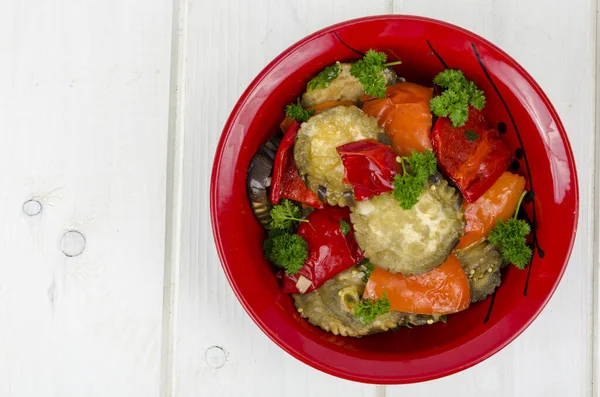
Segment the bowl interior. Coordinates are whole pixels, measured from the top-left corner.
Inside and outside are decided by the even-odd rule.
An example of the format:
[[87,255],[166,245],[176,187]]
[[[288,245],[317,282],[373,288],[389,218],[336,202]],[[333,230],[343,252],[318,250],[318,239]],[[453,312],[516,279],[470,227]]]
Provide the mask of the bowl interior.
[[[428,19],[403,16],[383,16],[350,21],[317,32],[288,49],[263,70],[240,99],[227,122],[216,153],[211,190],[211,213],[215,238],[222,264],[234,291],[251,317],[275,342],[295,357],[323,371],[353,380],[377,383],[408,383],[440,377],[468,367],[490,356],[514,339],[539,313],[557,286],[566,265],[575,236],[578,202],[575,166],[566,135],[558,117],[545,95],[528,74],[512,59],[490,43],[471,33],[451,25]],[[345,45],[364,52],[370,48],[387,53],[389,60],[403,60],[395,71],[408,80],[430,85],[433,77],[445,68],[459,68],[485,92],[487,103],[484,111],[487,121],[497,126],[515,152],[514,169],[525,177],[536,198],[524,207],[534,226],[536,248],[532,265],[524,272],[510,266],[503,275],[503,283],[494,296],[448,318],[448,322],[356,339],[332,335],[312,326],[296,313],[290,297],[282,293],[268,263],[262,253],[263,230],[254,218],[247,199],[245,186],[246,170],[250,160],[261,144],[276,131],[282,118],[284,107],[302,93],[308,80],[324,67],[338,60],[353,60],[360,56]]]

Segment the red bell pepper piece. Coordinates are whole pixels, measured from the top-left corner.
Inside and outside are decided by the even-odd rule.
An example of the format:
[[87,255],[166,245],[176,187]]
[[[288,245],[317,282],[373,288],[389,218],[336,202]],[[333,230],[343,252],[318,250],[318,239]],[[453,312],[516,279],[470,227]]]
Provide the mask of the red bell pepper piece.
[[448,118],[438,118],[431,135],[432,145],[438,160],[438,165],[442,170],[458,187],[467,202],[472,203],[485,193],[507,169],[512,159],[511,151],[500,137],[498,131],[490,126],[485,120],[482,113],[470,106],[468,119],[463,127],[454,127]]
[[319,200],[317,195],[312,190],[308,189],[304,181],[300,178],[294,158],[294,148],[295,138],[300,125],[296,120],[289,127],[283,138],[277,151],[274,163],[271,184],[270,199],[273,204],[277,204],[282,199],[290,199],[314,208],[324,208],[324,204]]
[[313,283],[305,292],[310,292],[324,284],[325,282],[339,273],[353,266],[363,258],[363,253],[356,242],[353,229],[345,236],[340,229],[342,219],[350,225],[350,213],[348,207],[326,207],[328,208],[313,211],[306,219],[310,222],[302,222],[298,229],[297,234],[304,238],[308,244],[308,256],[302,268],[294,275],[284,274],[282,281],[282,290],[286,293],[300,293],[296,285],[301,275]]
[[396,154],[391,148],[372,139],[367,139],[359,141],[353,142],[337,147],[336,150],[340,154],[345,170],[344,182],[353,185],[354,195],[356,200],[365,200],[377,195],[394,190],[393,182],[394,176],[400,172],[400,165],[396,160]]

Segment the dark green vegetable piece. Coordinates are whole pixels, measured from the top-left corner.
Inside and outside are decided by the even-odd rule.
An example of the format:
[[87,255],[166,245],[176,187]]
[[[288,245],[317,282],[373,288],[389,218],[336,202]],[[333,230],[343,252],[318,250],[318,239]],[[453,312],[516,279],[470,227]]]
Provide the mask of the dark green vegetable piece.
[[351,231],[351,227],[349,223],[348,223],[342,219],[341,221],[340,219],[340,229],[341,233],[345,236]]
[[473,130],[468,130],[464,132],[465,137],[469,142],[473,142],[481,137]]
[[449,117],[453,126],[458,127],[462,126],[466,123],[468,116],[468,109],[469,104],[478,110],[482,110],[486,101],[483,91],[479,90],[473,81],[468,81],[461,70],[446,69],[435,77],[433,81],[435,84],[446,89],[441,94],[431,99],[430,106],[432,113],[439,117]]
[[[435,156],[432,151],[427,150],[423,153],[414,151],[410,157],[401,157],[401,162],[403,173],[397,174],[394,178],[394,187],[393,196],[399,201],[402,208],[408,210],[412,208],[417,203],[419,198],[425,187],[427,179],[436,172],[437,166],[437,161]],[[405,162],[408,166],[408,171],[405,164]]]
[[376,97],[381,98],[385,97],[386,81],[382,73],[385,68],[389,66],[400,64],[401,61],[386,63],[387,57],[384,53],[375,51],[370,48],[362,59],[353,64],[350,70],[351,75],[357,78],[361,83],[366,94]]
[[332,80],[336,78],[339,74],[341,70],[340,62],[336,62],[336,63],[332,65],[327,67],[323,70],[316,76],[312,79],[311,79],[307,85],[307,91],[309,92],[318,89],[327,88]]
[[524,191],[519,200],[513,217],[504,222],[503,220],[499,219],[495,227],[489,232],[488,241],[499,248],[504,258],[508,261],[513,264],[519,269],[523,270],[531,260],[532,256],[532,250],[526,243],[526,236],[530,233],[531,229],[529,225],[525,221],[517,219],[517,215],[524,196],[528,193]]
[[373,299],[366,299],[362,300],[356,305],[355,310],[355,316],[364,324],[368,324],[374,321],[376,317],[390,312],[390,302],[387,298],[385,292],[382,298],[377,300]]
[[363,267],[365,275],[362,278],[362,282],[367,283],[373,271],[375,266],[367,259],[364,259],[360,261],[358,265]]
[[314,110],[308,110],[303,108],[300,104],[299,98],[297,104],[290,104],[286,106],[285,111],[286,115],[295,120],[299,122],[304,122],[308,120],[315,112]]

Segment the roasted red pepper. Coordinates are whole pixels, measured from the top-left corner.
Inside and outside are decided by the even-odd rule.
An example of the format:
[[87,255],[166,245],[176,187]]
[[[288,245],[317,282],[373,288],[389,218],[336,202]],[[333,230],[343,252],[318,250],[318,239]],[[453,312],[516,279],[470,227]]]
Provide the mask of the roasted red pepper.
[[305,292],[309,292],[319,287],[340,272],[353,266],[363,258],[363,253],[355,241],[353,228],[345,236],[340,228],[342,219],[350,225],[350,213],[348,208],[334,207],[327,208],[313,211],[306,219],[310,222],[301,223],[298,229],[297,234],[304,238],[308,244],[308,256],[303,267],[294,275],[284,274],[282,282],[282,290],[286,293],[300,293],[297,283],[301,275],[312,283]]
[[463,127],[454,127],[448,118],[438,118],[431,135],[432,145],[437,158],[439,167],[457,186],[467,201],[473,203],[490,188],[507,169],[512,159],[511,151],[499,136],[499,132],[493,128],[485,121],[482,113],[470,106],[468,120]]
[[276,204],[282,199],[290,199],[314,208],[324,208],[324,204],[319,200],[317,195],[307,187],[303,180],[300,178],[294,158],[294,144],[296,135],[300,125],[297,121],[294,121],[287,130],[281,142],[276,154],[273,169],[271,185],[270,198],[272,203]]
[[355,199],[360,201],[393,190],[393,178],[400,170],[400,165],[396,160],[396,154],[391,148],[372,139],[367,139],[359,141],[353,142],[337,147],[336,149],[342,160],[345,170],[344,182],[352,185]]

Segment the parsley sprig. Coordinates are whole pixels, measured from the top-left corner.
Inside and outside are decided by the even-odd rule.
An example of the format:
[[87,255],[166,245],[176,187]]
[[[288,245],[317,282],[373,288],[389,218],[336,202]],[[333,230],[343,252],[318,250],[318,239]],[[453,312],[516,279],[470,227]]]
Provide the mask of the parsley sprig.
[[430,106],[432,113],[439,117],[449,117],[453,126],[458,127],[463,126],[466,122],[468,118],[468,109],[470,105],[479,110],[482,110],[486,101],[483,91],[479,90],[473,81],[467,80],[462,71],[450,69],[447,69],[439,74],[432,80],[435,84],[446,89],[441,94],[431,99]]
[[303,238],[294,232],[299,222],[308,222],[308,220],[301,218],[301,211],[300,207],[289,200],[284,200],[278,205],[274,206],[270,213],[272,218],[268,237],[263,243],[263,250],[266,258],[277,266],[284,269],[287,274],[294,274],[298,272],[303,265],[308,255],[308,244]]
[[362,278],[363,282],[367,283],[375,267],[369,260],[365,258],[358,263],[358,266],[360,266],[365,269],[363,270],[364,274]]
[[437,161],[433,151],[427,150],[423,153],[414,151],[411,156],[400,158],[402,169],[402,174],[397,174],[394,178],[394,187],[393,196],[399,201],[402,208],[409,211],[417,202],[425,187],[427,179],[436,172],[437,166]]
[[327,88],[333,79],[335,79],[339,74],[341,70],[340,62],[336,62],[335,64],[329,66],[324,69],[316,76],[308,82],[307,87],[307,91],[310,92],[317,89]]
[[270,224],[271,228],[284,230],[289,232],[295,228],[299,222],[309,222],[305,219],[302,219],[300,207],[289,200],[284,200],[278,205],[274,206],[270,212],[272,219]]
[[376,317],[390,312],[390,302],[386,295],[385,291],[382,298],[377,300],[373,299],[364,299],[359,302],[355,307],[354,315],[364,324],[368,324],[373,322],[376,318]]
[[358,79],[362,85],[366,94],[376,97],[381,98],[385,97],[386,83],[385,77],[382,73],[386,67],[394,65],[401,64],[401,61],[398,61],[386,63],[387,57],[384,53],[375,51],[370,48],[362,59],[353,64],[350,70],[351,75]]
[[315,111],[313,110],[304,109],[301,105],[299,98],[296,104],[293,103],[286,106],[285,111],[286,115],[295,120],[299,122],[304,122],[314,115]]
[[504,258],[514,265],[519,269],[523,270],[531,260],[532,256],[532,250],[526,243],[526,236],[530,233],[531,229],[529,225],[525,221],[517,219],[517,215],[523,199],[527,193],[525,190],[520,197],[513,217],[509,219],[505,222],[501,219],[498,220],[496,226],[491,231],[488,237],[488,241],[499,248]]

